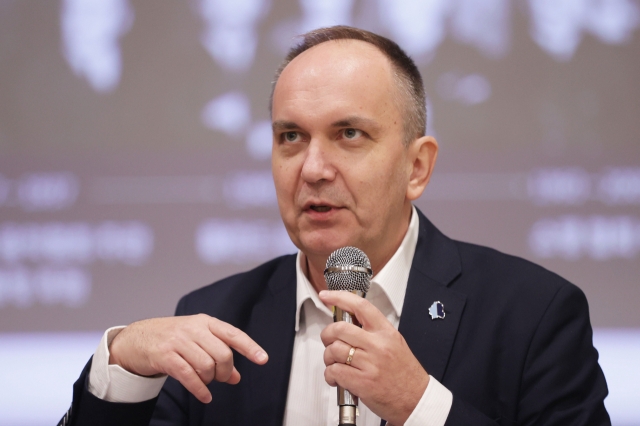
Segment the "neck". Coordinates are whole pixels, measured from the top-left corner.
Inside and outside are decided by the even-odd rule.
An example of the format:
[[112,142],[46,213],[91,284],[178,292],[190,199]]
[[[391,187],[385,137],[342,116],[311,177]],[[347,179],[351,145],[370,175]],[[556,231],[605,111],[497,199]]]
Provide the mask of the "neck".
[[305,274],[314,288],[318,293],[323,290],[327,290],[327,285],[324,276],[324,269],[326,265],[326,257],[324,261],[316,262],[310,261],[308,257],[305,255],[306,265],[306,269]]

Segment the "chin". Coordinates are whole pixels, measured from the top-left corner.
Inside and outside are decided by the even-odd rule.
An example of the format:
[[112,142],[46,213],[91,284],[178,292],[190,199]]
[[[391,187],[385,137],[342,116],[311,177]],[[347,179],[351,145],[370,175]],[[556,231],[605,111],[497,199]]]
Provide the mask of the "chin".
[[348,237],[346,239],[344,235],[336,235],[336,233],[315,232],[310,235],[301,235],[300,238],[302,248],[301,249],[304,253],[329,256],[334,251],[342,247],[353,245]]

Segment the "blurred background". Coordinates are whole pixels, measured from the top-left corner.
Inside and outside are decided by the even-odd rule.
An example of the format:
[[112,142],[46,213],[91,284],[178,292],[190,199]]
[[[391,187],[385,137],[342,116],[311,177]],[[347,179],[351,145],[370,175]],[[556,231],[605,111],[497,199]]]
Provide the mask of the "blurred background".
[[418,62],[428,94],[428,132],[438,138],[441,150],[432,182],[416,204],[449,237],[490,246],[537,262],[577,284],[589,298],[595,343],[610,387],[607,405],[616,426],[640,425],[640,210],[640,0],[203,0],[160,2],[148,0],[0,0],[0,382],[0,425],[35,426],[55,424],[69,406],[72,385],[106,328],[153,316],[170,316],[180,296],[228,275],[248,269],[279,254],[295,252],[279,217],[270,170],[271,136],[268,101],[273,73],[298,34],[322,26],[349,24],[373,31],[396,40]]

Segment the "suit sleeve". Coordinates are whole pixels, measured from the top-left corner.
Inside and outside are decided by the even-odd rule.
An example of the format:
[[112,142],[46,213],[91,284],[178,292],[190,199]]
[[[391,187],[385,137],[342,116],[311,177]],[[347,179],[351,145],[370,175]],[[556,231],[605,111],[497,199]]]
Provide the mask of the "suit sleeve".
[[532,336],[524,365],[518,399],[517,419],[490,419],[476,409],[455,396],[450,413],[445,426],[479,425],[560,426],[566,425],[601,426],[610,426],[611,422],[604,406],[604,400],[608,392],[604,375],[598,363],[598,354],[592,343],[592,331],[589,319],[588,304],[582,291],[569,283],[560,288],[548,306]]
[[73,387],[73,400],[70,412],[66,424],[70,426],[109,426],[113,425],[132,426],[145,426],[149,425],[156,404],[157,398],[139,403],[116,403],[108,402],[98,398],[89,392],[87,384],[92,360],[89,360],[78,380],[75,383]]
[[598,354],[593,345],[587,300],[583,292],[573,285],[566,284],[558,291],[541,320],[532,339],[525,364],[520,392],[518,412],[518,425],[584,425],[595,426],[612,424],[604,406],[604,400],[608,393],[604,375],[598,363]]
[[504,423],[499,423],[488,418],[487,416],[458,398],[454,394],[452,406],[444,426],[463,426],[467,425],[482,426],[493,426],[504,425]]
[[[153,399],[137,403],[118,403],[105,401],[93,395],[87,388],[92,359],[87,364],[73,387],[73,399],[71,408],[59,424],[63,426],[108,426],[112,425],[133,426],[150,426],[181,425],[186,423],[188,416],[185,410],[188,405],[188,393],[175,379],[169,377],[158,397]],[[184,298],[179,302],[175,315],[185,315]]]

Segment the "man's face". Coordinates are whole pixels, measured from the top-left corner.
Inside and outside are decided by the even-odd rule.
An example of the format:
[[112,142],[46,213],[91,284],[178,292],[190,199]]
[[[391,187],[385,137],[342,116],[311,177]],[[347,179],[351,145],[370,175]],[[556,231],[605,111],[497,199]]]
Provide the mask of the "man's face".
[[403,119],[397,98],[398,90],[393,79],[391,65],[384,55],[368,43],[352,40],[342,40],[322,43],[304,52],[293,60],[283,71],[274,90],[272,112],[274,134],[272,160],[272,168],[280,211],[287,230],[294,244],[310,257],[326,257],[335,249],[349,245],[356,246],[368,254],[373,262],[387,260],[400,243],[408,226],[411,206],[406,196],[412,162],[404,145]]

